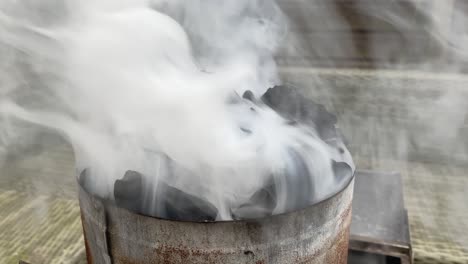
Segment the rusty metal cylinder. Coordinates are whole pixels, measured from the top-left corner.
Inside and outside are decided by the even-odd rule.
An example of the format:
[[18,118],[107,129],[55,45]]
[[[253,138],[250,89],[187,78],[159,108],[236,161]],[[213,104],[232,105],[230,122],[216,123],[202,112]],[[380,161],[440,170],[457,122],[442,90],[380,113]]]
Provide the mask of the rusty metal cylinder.
[[349,229],[351,221],[351,208],[354,180],[350,180],[346,187],[327,199],[298,211],[255,220],[212,222],[189,222],[168,220],[140,215],[116,206],[111,202],[105,201],[90,194],[80,186],[79,196],[88,263],[113,263],[117,264],[130,263],[256,263],[284,263],[345,264],[347,260]]

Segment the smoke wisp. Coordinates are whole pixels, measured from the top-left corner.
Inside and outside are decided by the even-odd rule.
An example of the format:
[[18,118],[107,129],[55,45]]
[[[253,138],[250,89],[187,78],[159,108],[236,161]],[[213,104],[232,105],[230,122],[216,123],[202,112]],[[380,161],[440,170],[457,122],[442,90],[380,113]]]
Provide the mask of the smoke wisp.
[[[339,162],[347,162],[350,171],[354,170],[349,153],[340,141],[325,142],[316,124],[291,123],[289,118],[278,113],[262,99],[268,89],[280,83],[274,56],[287,31],[285,18],[274,2],[270,1],[181,1],[92,1],[62,4],[66,15],[59,15],[52,21],[14,15],[19,11],[38,9],[28,2],[22,5],[5,3],[0,10],[0,43],[14,55],[2,63],[2,82],[1,117],[17,118],[60,131],[73,145],[78,171],[87,170],[86,189],[106,199],[114,199],[114,184],[131,170],[140,173],[144,195],[145,213],[161,216],[161,200],[166,198],[171,206],[183,208],[180,199],[170,199],[169,187],[197,200],[208,201],[216,210],[216,220],[231,220],[237,211],[240,218],[251,217],[265,209],[262,203],[245,206],[264,187],[272,184],[276,201],[270,211],[275,214],[301,208],[332,194],[344,180],[334,178]],[[33,76],[36,80],[9,74],[19,70]],[[24,96],[31,98],[34,104],[21,102]]]

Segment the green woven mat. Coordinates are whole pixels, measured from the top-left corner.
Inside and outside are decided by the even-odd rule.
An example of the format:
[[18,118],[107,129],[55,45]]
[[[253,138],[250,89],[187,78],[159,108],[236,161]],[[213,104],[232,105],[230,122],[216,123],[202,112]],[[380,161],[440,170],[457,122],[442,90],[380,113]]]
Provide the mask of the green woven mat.
[[[406,194],[406,204],[409,214],[411,235],[415,253],[416,263],[468,263],[468,202],[467,198],[468,182],[467,171],[465,168],[464,175],[432,175],[427,173],[423,175],[425,176],[414,174],[407,177],[405,182]],[[417,180],[424,176],[424,181]]]
[[2,218],[0,218],[0,262],[8,264],[11,263],[18,263],[19,259],[27,261],[31,263],[79,263],[84,261],[84,246],[81,231],[81,221],[79,215],[79,207],[76,200],[59,199],[46,196],[31,197],[27,194],[11,190],[9,191],[0,191],[0,210]]
[[40,137],[35,144],[20,144],[10,147],[8,152],[1,157],[3,161],[0,167],[0,264],[17,264],[20,259],[34,264],[77,263],[85,263],[85,251],[82,233],[82,229],[74,175],[74,159],[70,146],[59,137],[52,134],[46,137]]

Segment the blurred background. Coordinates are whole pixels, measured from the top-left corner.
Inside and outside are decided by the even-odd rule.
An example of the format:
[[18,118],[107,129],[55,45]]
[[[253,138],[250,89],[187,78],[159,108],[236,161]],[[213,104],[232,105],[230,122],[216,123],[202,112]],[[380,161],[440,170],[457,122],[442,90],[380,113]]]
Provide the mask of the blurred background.
[[[468,126],[468,24],[466,18],[468,11],[468,1],[462,0],[332,0],[278,0],[280,6],[289,18],[289,33],[285,34],[283,46],[277,57],[283,81],[300,88],[309,96],[326,105],[327,109],[338,116],[340,125],[358,169],[401,173],[403,180],[404,201],[409,215],[409,223],[415,263],[468,263]],[[0,123],[0,259],[0,263],[17,263],[19,259],[34,263],[86,263],[77,196],[73,152],[67,141],[52,131],[18,121]],[[24,79],[25,84],[39,82],[41,77],[34,75],[25,63],[23,72],[16,72],[10,77]],[[2,140],[5,131],[11,131],[13,127],[20,127],[22,132],[14,135],[15,140]],[[52,7],[42,6],[40,13],[59,17]],[[0,56],[12,56],[12,51],[0,43]],[[32,9],[39,5],[30,0]],[[29,101],[26,95],[22,100]]]

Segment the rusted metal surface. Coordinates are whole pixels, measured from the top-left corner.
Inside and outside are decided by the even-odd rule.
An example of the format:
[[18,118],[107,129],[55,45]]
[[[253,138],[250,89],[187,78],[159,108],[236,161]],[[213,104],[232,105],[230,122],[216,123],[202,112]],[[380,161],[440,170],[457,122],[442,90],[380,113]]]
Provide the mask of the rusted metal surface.
[[[199,222],[187,222],[166,220],[140,215],[104,202],[100,203],[105,211],[104,217],[97,217],[102,215],[100,206],[93,206],[97,199],[88,194],[84,189],[80,187],[80,204],[82,208],[83,224],[87,246],[88,260],[95,264],[106,263],[108,259],[112,263],[238,263],[312,263],[343,264],[347,262],[348,242],[354,179],[343,190],[331,198],[299,211],[251,221]],[[105,239],[98,235],[89,236],[91,232],[105,232]],[[110,256],[107,259],[100,256]]]
[[89,264],[108,264],[112,263],[108,254],[106,218],[104,203],[99,199],[88,194],[84,189],[80,187],[79,194],[80,207],[84,238],[87,255],[87,260]]

